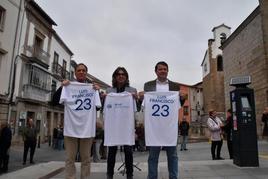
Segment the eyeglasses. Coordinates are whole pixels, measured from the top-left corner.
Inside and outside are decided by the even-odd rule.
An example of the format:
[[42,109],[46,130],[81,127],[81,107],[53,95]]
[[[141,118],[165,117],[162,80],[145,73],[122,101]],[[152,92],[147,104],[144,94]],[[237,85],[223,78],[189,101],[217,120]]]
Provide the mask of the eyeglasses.
[[125,76],[127,75],[124,73],[117,73],[117,76],[122,76],[120,75]]

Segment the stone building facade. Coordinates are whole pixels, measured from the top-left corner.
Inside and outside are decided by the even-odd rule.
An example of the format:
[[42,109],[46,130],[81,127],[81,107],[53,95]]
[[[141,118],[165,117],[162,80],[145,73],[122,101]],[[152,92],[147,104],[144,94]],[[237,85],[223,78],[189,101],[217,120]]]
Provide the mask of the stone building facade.
[[[0,1],[0,77],[1,81],[0,90],[0,121],[8,121],[12,130],[13,135],[12,139],[14,143],[22,143],[21,133],[26,124],[27,118],[32,118],[38,130],[38,135],[41,142],[47,141],[52,134],[53,128],[63,122],[64,114],[62,106],[53,106],[51,102],[51,98],[63,79],[74,79],[74,71],[76,64],[73,60],[71,60],[73,53],[56,32],[53,28],[56,24],[42,8],[34,0],[22,0],[18,1],[12,0]],[[88,74],[88,79],[99,83],[103,91],[110,86],[103,82],[92,75]]]
[[226,39],[230,34],[230,27],[227,26],[223,24],[213,28],[212,30],[214,38],[208,40],[208,48],[205,53],[204,58],[201,65],[202,66],[203,80],[203,85],[204,113],[207,115],[210,109],[214,109],[218,112],[220,113],[224,113],[225,109],[224,96],[224,70],[223,65],[222,50],[219,48],[221,45],[222,40]]
[[261,135],[263,125],[261,121],[261,116],[265,106],[268,106],[268,55],[267,57],[268,49],[268,2],[265,0],[260,0],[260,4],[241,24],[222,45],[224,64],[224,82],[225,104],[227,108],[230,108],[230,101],[229,92],[235,88],[229,86],[230,80],[233,77],[246,75],[250,75],[252,83],[248,86],[254,89],[255,95],[256,118],[258,135]]
[[22,15],[24,10],[24,6],[22,5],[26,2],[23,0],[19,1],[13,0],[7,1],[0,1],[0,79],[1,83],[0,88],[0,122],[6,120],[11,114],[10,107],[10,103],[12,96],[12,84],[14,72],[14,63],[18,49],[18,45],[20,33],[19,27],[21,23],[22,19]]

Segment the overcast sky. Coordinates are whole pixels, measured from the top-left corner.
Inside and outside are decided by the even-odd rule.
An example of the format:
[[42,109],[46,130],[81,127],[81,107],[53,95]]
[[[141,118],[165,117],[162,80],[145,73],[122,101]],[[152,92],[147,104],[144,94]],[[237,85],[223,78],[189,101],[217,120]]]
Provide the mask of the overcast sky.
[[74,54],[73,59],[78,63],[85,63],[89,69],[89,73],[111,85],[112,73],[118,66],[122,66],[126,68],[129,74],[131,86],[136,87],[139,91],[143,89],[144,82],[155,79],[154,66],[159,61],[166,61],[169,65],[169,79],[178,82],[190,85],[196,84],[202,80],[201,64],[207,47],[207,40],[214,37],[211,30],[215,27],[223,23],[232,28],[232,33],[258,5],[258,0],[35,0],[57,24],[54,28],[66,44]]

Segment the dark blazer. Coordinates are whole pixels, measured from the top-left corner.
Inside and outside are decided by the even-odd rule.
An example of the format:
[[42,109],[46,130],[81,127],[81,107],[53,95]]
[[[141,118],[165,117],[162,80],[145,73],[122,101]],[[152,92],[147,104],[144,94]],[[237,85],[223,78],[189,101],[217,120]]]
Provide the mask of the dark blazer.
[[54,94],[52,100],[52,104],[55,105],[61,105],[59,103],[62,91],[62,85],[61,88],[60,86]]
[[[145,92],[156,91],[156,80],[154,80],[152,81],[146,82],[144,85],[144,90]],[[179,91],[180,89],[180,87],[178,83],[170,81],[169,79],[168,81],[169,87],[169,91]],[[183,99],[180,95],[180,102],[182,107],[185,101],[185,99]]]
[[5,153],[11,145],[12,135],[11,129],[8,127],[4,127],[1,131],[0,136],[0,154],[2,154],[1,152],[4,152]]

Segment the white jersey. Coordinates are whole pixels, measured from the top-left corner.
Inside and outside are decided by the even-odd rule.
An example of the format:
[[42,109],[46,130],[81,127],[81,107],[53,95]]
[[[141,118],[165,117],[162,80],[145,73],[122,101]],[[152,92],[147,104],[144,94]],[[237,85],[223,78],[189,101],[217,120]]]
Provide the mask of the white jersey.
[[106,146],[129,145],[134,145],[135,143],[135,138],[134,117],[134,113],[136,110],[136,105],[131,93],[125,92],[121,92],[123,93],[111,93],[107,94],[105,101],[104,110],[104,145]]
[[96,124],[96,106],[100,107],[101,105],[99,94],[97,91],[92,88],[92,84],[83,83],[75,82],[70,82],[69,85],[63,87],[60,99],[60,103],[64,103],[64,136],[74,137],[81,138],[87,138],[95,136]]
[[180,105],[179,104],[179,92],[170,91],[168,92],[146,92],[144,95],[144,108],[145,108],[144,112],[145,118],[145,136],[146,146],[177,146],[178,126],[178,114]]

